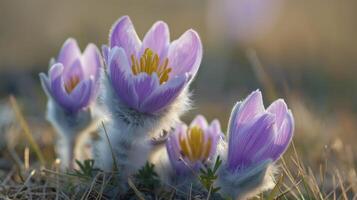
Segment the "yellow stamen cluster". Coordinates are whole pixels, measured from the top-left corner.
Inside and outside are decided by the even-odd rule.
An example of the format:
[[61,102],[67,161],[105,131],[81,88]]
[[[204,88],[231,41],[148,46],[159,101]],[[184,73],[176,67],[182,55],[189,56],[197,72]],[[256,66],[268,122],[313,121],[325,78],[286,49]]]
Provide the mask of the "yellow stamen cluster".
[[144,72],[150,75],[155,72],[156,72],[159,78],[160,84],[162,84],[166,82],[169,78],[169,74],[172,70],[168,65],[169,61],[167,57],[160,65],[160,59],[158,55],[151,50],[152,49],[146,48],[139,61],[133,54],[131,57],[132,67],[132,71],[134,75],[136,75],[142,72]]
[[189,129],[186,133],[186,137],[181,136],[179,139],[179,143],[181,150],[182,156],[187,157],[191,162],[200,161],[198,160],[204,161],[208,159],[212,144],[212,138],[208,138],[206,142],[204,136],[204,132],[200,127],[196,126],[194,126]]
[[73,76],[66,82],[65,87],[65,89],[68,94],[69,94],[73,91],[80,81],[80,78],[77,76]]

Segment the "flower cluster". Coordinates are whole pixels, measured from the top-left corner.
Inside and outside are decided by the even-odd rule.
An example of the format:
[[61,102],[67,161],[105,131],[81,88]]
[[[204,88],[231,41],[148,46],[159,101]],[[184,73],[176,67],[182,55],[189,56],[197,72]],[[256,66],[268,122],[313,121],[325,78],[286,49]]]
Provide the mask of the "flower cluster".
[[[98,127],[98,122],[104,122],[106,129],[98,129],[101,140],[93,141],[92,156],[101,170],[113,170],[113,166],[119,170],[124,191],[127,178],[132,175],[153,157],[155,147],[150,136],[163,132],[168,132],[168,138],[164,139],[166,151],[162,151],[165,155],[160,157],[160,162],[153,163],[164,169],[160,174],[161,178],[168,177],[173,184],[178,183],[173,179],[189,180],[195,183],[199,182],[197,174],[215,165],[213,171],[207,170],[208,174],[213,174],[213,180],[206,176],[206,186],[214,183],[214,188],[224,196],[236,198],[244,198],[266,189],[271,189],[274,164],[288,147],[294,133],[294,118],[283,99],[275,100],[266,110],[263,104],[262,94],[258,89],[233,107],[227,130],[227,136],[222,132],[219,120],[214,120],[210,123],[200,114],[188,126],[180,120],[181,115],[189,109],[189,96],[188,87],[198,71],[202,57],[202,46],[200,38],[194,30],[189,30],[176,40],[170,42],[170,36],[167,24],[161,21],[154,23],[141,42],[129,17],[124,15],[111,28],[108,45],[102,45],[102,56],[95,45],[89,44],[82,54],[75,39],[68,39],[63,46],[57,58],[51,61],[48,75],[40,74],[41,83],[48,97],[47,117],[59,134],[59,146],[65,153],[59,152],[60,158],[65,160],[64,167],[72,167],[72,160],[82,158],[73,155],[77,140],[91,131],[90,127]],[[216,165],[221,163],[220,158],[224,159],[221,167]]]
[[175,179],[182,179],[182,177],[189,179],[202,168],[209,166],[220,156],[223,158],[223,163],[218,172],[217,185],[220,189],[220,194],[238,198],[245,198],[255,194],[260,191],[271,188],[273,184],[272,178],[273,174],[272,168],[275,161],[277,161],[287,148],[292,138],[294,129],[294,120],[291,112],[287,107],[286,103],[281,99],[276,100],[265,110],[261,92],[258,90],[253,92],[243,101],[238,102],[233,108],[228,126],[227,137],[227,142],[221,131],[219,122],[215,119],[209,126],[204,117],[198,116],[193,120],[189,127],[182,123],[177,124],[166,142],[166,147],[170,163],[173,170]]

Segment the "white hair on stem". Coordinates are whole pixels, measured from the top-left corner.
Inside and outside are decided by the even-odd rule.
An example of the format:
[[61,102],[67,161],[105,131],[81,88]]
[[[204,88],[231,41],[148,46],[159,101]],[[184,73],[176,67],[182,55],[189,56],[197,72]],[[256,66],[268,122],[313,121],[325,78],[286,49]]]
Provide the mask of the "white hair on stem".
[[106,107],[105,112],[106,118],[104,123],[111,146],[108,143],[103,128],[99,131],[100,139],[94,143],[93,155],[96,161],[96,166],[105,171],[113,171],[113,161],[111,149],[118,164],[118,169],[122,183],[126,183],[127,178],[143,166],[148,160],[154,148],[152,144],[151,137],[165,130],[169,130],[174,124],[178,122],[181,115],[190,108],[189,94],[187,87],[180,94],[168,107],[156,114],[147,114],[141,113],[129,107],[119,99],[109,81],[107,73],[102,73],[100,104]]

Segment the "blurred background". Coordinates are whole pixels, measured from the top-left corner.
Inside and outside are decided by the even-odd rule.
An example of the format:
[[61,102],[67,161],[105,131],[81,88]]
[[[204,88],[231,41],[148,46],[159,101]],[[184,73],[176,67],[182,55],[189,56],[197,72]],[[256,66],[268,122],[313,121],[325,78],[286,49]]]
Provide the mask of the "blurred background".
[[[350,152],[356,151],[357,131],[357,42],[355,38],[357,29],[357,1],[349,0],[334,1],[328,0],[154,0],[147,1],[139,0],[108,0],[104,1],[90,0],[73,1],[67,0],[59,1],[37,0],[28,1],[20,0],[0,0],[0,96],[2,100],[1,116],[5,119],[11,118],[6,105],[9,94],[14,94],[21,104],[33,132],[38,133],[39,140],[52,140],[43,136],[43,132],[53,132],[44,116],[46,99],[39,82],[38,73],[47,70],[50,58],[56,56],[64,41],[69,37],[77,38],[82,49],[91,42],[99,46],[107,43],[109,30],[112,24],[122,15],[130,16],[141,39],[155,21],[164,20],[170,26],[171,40],[178,38],[183,32],[190,28],[195,29],[201,36],[204,48],[203,61],[197,78],[193,83],[194,109],[185,116],[186,121],[192,119],[195,114],[202,113],[210,120],[217,117],[225,130],[231,107],[235,102],[242,99],[253,90],[260,88],[265,95],[266,107],[275,98],[285,98],[293,112],[296,120],[295,143],[308,162],[315,163],[320,162],[319,158],[326,149],[338,152],[346,149]],[[8,122],[2,121],[2,126]]]

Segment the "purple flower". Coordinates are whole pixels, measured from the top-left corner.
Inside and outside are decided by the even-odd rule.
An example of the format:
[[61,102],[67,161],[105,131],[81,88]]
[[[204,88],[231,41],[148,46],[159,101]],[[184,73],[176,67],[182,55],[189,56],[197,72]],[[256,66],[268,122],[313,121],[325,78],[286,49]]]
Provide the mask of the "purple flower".
[[57,104],[64,108],[67,112],[74,113],[89,106],[96,96],[97,91],[99,86],[100,68],[102,64],[100,53],[97,47],[93,44],[88,45],[82,54],[75,39],[69,38],[63,45],[57,58],[52,62],[48,74],[48,78],[44,73],[40,73],[40,77],[43,87],[47,94],[51,96]]
[[206,120],[203,116],[199,115],[192,122],[188,128],[186,124],[180,123],[178,124],[169,137],[166,143],[166,148],[169,158],[171,165],[177,174],[186,174],[192,170],[195,171],[199,169],[202,165],[213,158],[216,154],[217,145],[219,141],[223,136],[220,125],[219,121],[215,120],[209,125]]
[[105,61],[108,66],[108,72],[111,83],[118,97],[128,106],[140,112],[153,114],[158,112],[170,105],[195,75],[200,65],[202,56],[202,45],[198,34],[193,30],[188,30],[178,39],[170,43],[169,30],[167,24],[161,21],[156,22],[147,33],[142,42],[138,37],[129,16],[124,16],[114,24],[110,33],[109,46],[103,46],[103,53]]
[[233,109],[232,112],[228,129],[229,137],[227,166],[229,171],[234,172],[239,171],[256,166],[269,160],[272,162],[276,161],[284,152],[287,148],[292,138],[294,129],[294,120],[291,112],[287,107],[286,103],[281,99],[274,101],[266,110],[264,107],[261,92],[258,90],[253,92],[242,102],[238,102]]

